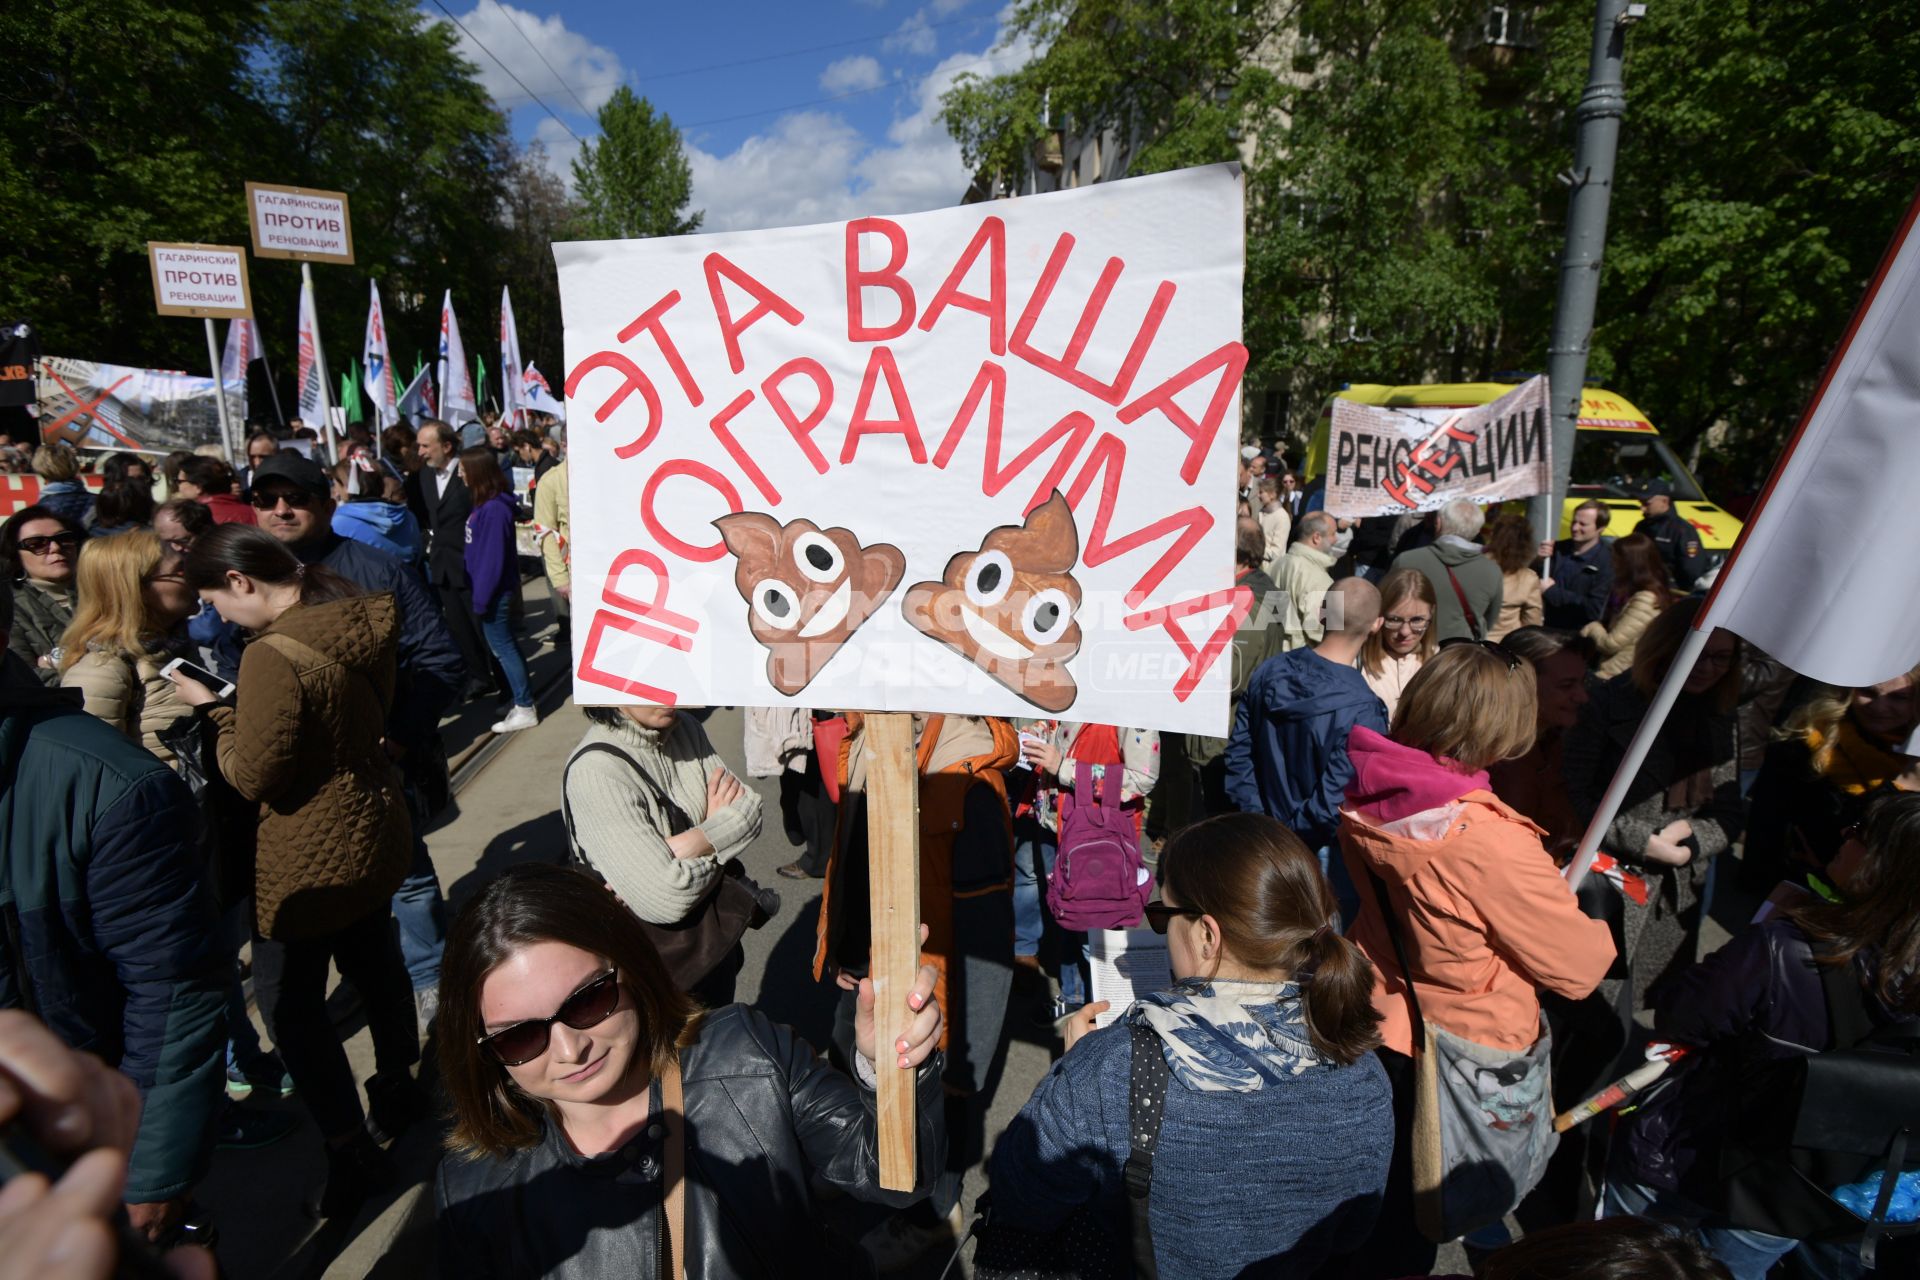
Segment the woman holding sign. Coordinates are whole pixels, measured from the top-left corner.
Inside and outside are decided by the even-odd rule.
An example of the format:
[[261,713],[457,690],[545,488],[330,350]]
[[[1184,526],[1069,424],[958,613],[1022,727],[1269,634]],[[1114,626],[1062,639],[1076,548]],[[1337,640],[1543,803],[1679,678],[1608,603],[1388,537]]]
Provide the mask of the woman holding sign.
[[[856,1274],[850,1259],[834,1259],[809,1187],[818,1180],[860,1200],[901,1206],[921,1195],[946,1156],[937,1044],[944,1029],[931,966],[922,966],[906,1001],[914,1015],[901,1039],[876,1046],[873,982],[859,983],[851,1078],[837,1071],[791,1031],[742,1004],[706,1010],[673,983],[638,920],[599,882],[580,871],[532,863],[515,866],[478,891],[448,935],[441,987],[439,1053],[455,1123],[437,1179],[441,1274],[467,1278],[774,1277]],[[917,1192],[891,1193],[877,1184],[876,1056],[884,1069],[917,1069]]]

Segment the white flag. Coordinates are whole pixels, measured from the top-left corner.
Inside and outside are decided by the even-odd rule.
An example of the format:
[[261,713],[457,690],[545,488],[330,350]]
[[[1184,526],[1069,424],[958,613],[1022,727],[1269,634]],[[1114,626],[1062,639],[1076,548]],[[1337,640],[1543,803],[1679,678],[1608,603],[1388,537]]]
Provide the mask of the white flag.
[[567,419],[564,401],[554,396],[544,376],[537,369],[536,365],[528,364],[521,380],[520,407],[526,410],[548,414],[563,422]]
[[370,307],[363,347],[363,382],[379,426],[383,429],[398,422],[397,390],[390,359],[382,309],[376,283],[370,281]]
[[438,384],[441,390],[440,417],[456,429],[478,418],[478,408],[473,384],[471,367],[467,364],[449,289],[444,296],[440,330]]
[[226,394],[237,399],[240,421],[246,422],[247,372],[251,362],[260,356],[257,334],[251,317],[239,317],[230,321],[222,356],[220,377]]
[[320,373],[317,316],[312,290],[304,281],[300,296],[297,371],[297,414],[306,425],[318,432],[325,429],[323,380]]
[[1920,198],[1908,211],[1802,421],[1773,471],[1695,626],[1725,628],[1748,639],[1798,673],[1840,687],[1862,687],[1890,679],[1920,664],[1920,573],[1914,556],[1913,487],[1920,470],[1920,235],[1915,234]]
[[522,366],[516,326],[512,310],[508,287],[503,286],[501,306],[500,337],[502,397],[502,412],[510,419],[515,412],[525,407],[521,388]]

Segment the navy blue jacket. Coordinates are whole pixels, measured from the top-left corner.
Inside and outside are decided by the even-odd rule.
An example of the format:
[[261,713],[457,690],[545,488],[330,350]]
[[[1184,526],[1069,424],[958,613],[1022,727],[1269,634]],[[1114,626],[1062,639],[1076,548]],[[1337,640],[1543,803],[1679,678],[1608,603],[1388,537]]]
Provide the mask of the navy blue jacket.
[[131,1204],[183,1196],[205,1171],[224,1083],[226,983],[231,979],[231,953],[218,947],[217,915],[203,865],[199,812],[181,779],[137,743],[82,709],[74,691],[47,689],[15,655],[6,654],[0,680],[0,911],[9,917],[0,940],[0,1006],[27,1008],[70,1046],[96,1054],[131,1078],[145,1100],[124,1197]]
[[1334,843],[1340,803],[1353,773],[1346,744],[1354,725],[1364,725],[1384,735],[1388,730],[1386,708],[1357,669],[1336,664],[1305,647],[1268,659],[1257,668],[1238,707],[1225,756],[1228,795],[1241,811],[1268,814],[1293,830],[1312,849]]
[[420,575],[399,559],[363,543],[329,531],[322,537],[291,547],[303,563],[317,563],[351,581],[369,593],[393,593],[399,616],[398,680],[389,721],[392,738],[409,746],[428,741],[438,732],[439,720],[456,696],[464,676],[464,666],[452,638]]
[[1547,626],[1577,632],[1589,622],[1597,622],[1603,619],[1612,584],[1611,545],[1602,540],[1584,555],[1575,552],[1570,539],[1556,542],[1549,576],[1554,584],[1543,592],[1544,620]]

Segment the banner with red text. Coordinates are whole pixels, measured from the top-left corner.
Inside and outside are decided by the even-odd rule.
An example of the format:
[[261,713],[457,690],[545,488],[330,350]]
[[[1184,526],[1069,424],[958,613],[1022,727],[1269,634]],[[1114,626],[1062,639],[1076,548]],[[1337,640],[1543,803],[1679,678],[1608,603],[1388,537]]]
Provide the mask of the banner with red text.
[[555,246],[566,329],[576,701],[799,706],[1031,716],[1222,735],[1227,727],[1228,640],[1254,602],[1234,581],[1234,483],[1240,416],[1243,207],[1239,167],[1222,165],[925,213],[765,231]]
[[1375,407],[1336,397],[1332,403],[1324,509],[1340,518],[1355,518],[1436,510],[1455,497],[1492,504],[1549,492],[1551,485],[1548,379],[1542,374],[1488,403],[1469,407]]

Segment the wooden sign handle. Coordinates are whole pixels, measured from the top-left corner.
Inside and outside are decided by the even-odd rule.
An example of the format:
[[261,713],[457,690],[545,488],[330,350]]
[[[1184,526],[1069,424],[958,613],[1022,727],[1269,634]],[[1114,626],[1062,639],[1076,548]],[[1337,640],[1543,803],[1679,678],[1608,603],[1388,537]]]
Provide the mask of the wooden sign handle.
[[863,721],[868,761],[867,802],[870,853],[871,971],[875,989],[879,1181],[886,1190],[911,1191],[916,1184],[916,1070],[899,1068],[894,1047],[914,1017],[906,1002],[920,965],[919,829],[918,778],[911,713],[869,713]]

